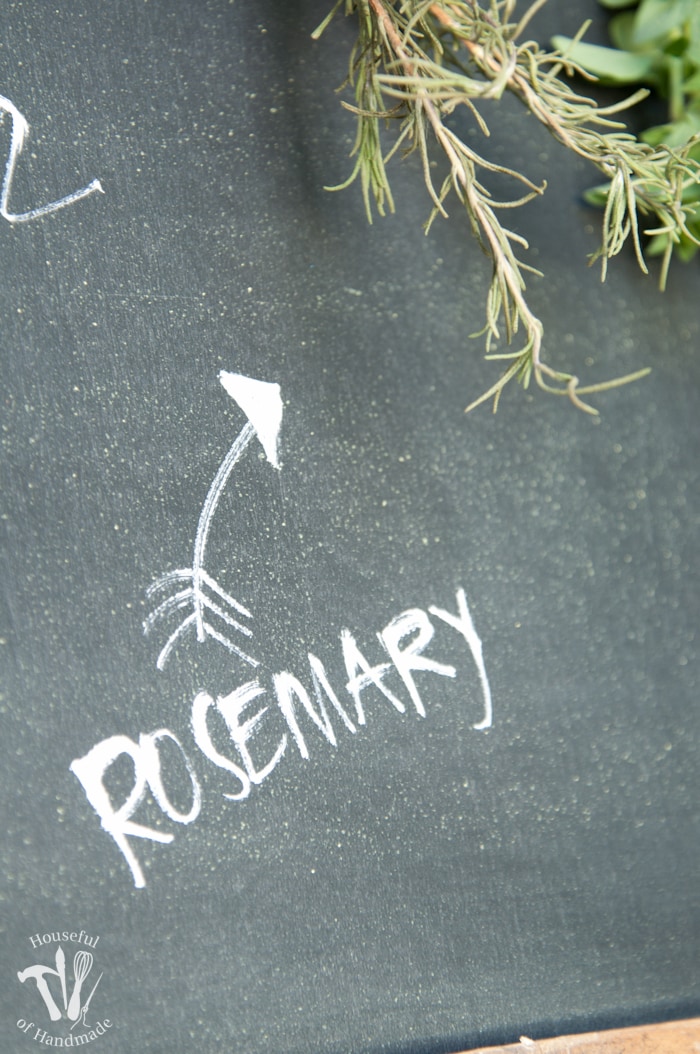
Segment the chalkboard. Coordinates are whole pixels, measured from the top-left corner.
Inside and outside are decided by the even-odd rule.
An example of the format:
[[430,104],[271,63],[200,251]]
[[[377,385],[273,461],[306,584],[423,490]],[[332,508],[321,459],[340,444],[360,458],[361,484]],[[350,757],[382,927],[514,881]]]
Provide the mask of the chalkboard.
[[[395,165],[396,214],[367,226],[359,188],[328,194],[348,173],[354,126],[334,91],[344,79],[353,26],[341,17],[318,43],[310,37],[331,3],[129,0],[51,4],[35,0],[7,6],[0,39],[4,188],[1,206],[3,401],[3,1049],[17,1054],[55,1045],[121,1052],[446,1052],[476,1045],[700,1014],[698,784],[698,421],[700,281],[697,264],[674,266],[666,294],[623,252],[604,286],[584,262],[596,245],[598,217],[581,199],[597,175],[565,153],[513,103],[504,100],[492,125],[491,157],[512,160],[551,189],[514,219],[548,280],[531,280],[530,299],[545,324],[549,360],[592,381],[651,365],[650,378],[600,398],[598,420],[536,390],[506,392],[498,413],[462,411],[497,375],[470,334],[481,327],[489,265],[457,215],[422,234],[429,208],[415,156]],[[597,3],[549,4],[530,31],[573,33]]]

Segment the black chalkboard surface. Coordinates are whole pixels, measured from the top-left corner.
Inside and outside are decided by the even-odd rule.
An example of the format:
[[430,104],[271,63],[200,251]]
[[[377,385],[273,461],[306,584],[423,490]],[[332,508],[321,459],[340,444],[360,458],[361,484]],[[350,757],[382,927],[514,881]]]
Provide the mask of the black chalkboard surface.
[[[107,1052],[445,1052],[482,1043],[688,1016],[700,1012],[698,786],[698,360],[700,277],[697,265],[676,266],[663,296],[624,252],[603,287],[584,260],[595,247],[598,217],[580,202],[596,174],[564,153],[519,108],[505,101],[492,128],[491,157],[512,159],[551,190],[515,220],[549,280],[531,282],[531,300],[546,325],[549,358],[593,380],[652,365],[651,378],[603,397],[598,421],[538,392],[508,391],[497,414],[462,411],[496,376],[468,334],[480,328],[489,266],[457,217],[422,234],[428,206],[415,157],[395,169],[396,214],[367,227],[358,189],[331,196],[322,189],[347,175],[354,126],[333,91],[344,77],[353,28],[341,19],[318,44],[309,36],[331,4],[163,0],[28,2],[7,5],[0,38],[1,144],[7,158],[2,202],[3,520],[3,1051],[80,1046]],[[551,3],[531,27],[533,33],[574,32],[597,3]]]

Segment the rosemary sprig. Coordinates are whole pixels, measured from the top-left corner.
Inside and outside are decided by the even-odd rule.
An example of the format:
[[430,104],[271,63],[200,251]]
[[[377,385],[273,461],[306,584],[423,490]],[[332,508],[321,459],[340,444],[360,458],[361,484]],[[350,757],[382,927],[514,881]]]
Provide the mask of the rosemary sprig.
[[[493,265],[483,328],[488,359],[510,359],[508,367],[491,388],[467,407],[467,411],[493,398],[494,411],[506,384],[516,378],[526,387],[533,376],[543,390],[568,396],[582,411],[598,413],[583,397],[607,390],[647,375],[647,368],[610,381],[581,386],[576,375],[551,368],[542,358],[543,325],[527,304],[525,275],[541,273],[520,258],[529,244],[500,220],[504,211],[521,205],[544,192],[545,184],[537,186],[515,169],[496,164],[468,144],[444,122],[457,106],[465,106],[485,138],[490,134],[483,110],[507,91],[514,93],[559,142],[597,167],[609,182],[601,243],[592,260],[601,259],[604,280],[608,262],[631,237],[640,267],[646,272],[640,237],[640,217],[652,217],[653,233],[668,232],[670,244],[681,237],[693,237],[687,227],[683,194],[689,185],[700,182],[700,165],[689,156],[693,141],[682,148],[653,147],[637,140],[615,116],[648,94],[643,89],[618,105],[599,107],[593,99],[576,93],[562,75],[584,72],[565,52],[543,50],[537,42],[519,40],[530,20],[546,0],[534,0],[517,22],[513,20],[517,0],[491,0],[487,8],[472,0],[340,0],[314,34],[317,38],[340,9],[357,18],[358,36],[350,57],[348,83],[354,87],[355,104],[343,103],[356,117],[355,168],[339,190],[359,178],[370,223],[373,200],[380,215],[394,207],[385,166],[402,146],[406,154],[417,150],[433,207],[425,230],[438,215],[446,217],[445,200],[453,193],[465,210],[472,230]],[[523,190],[514,200],[496,201],[485,184],[493,172],[511,177]],[[431,142],[436,143],[449,163],[450,173],[439,188],[434,185],[430,164]],[[387,156],[383,154],[378,128],[382,119],[399,122],[398,136]],[[516,351],[494,351],[503,334],[509,346],[522,329],[524,335]]]

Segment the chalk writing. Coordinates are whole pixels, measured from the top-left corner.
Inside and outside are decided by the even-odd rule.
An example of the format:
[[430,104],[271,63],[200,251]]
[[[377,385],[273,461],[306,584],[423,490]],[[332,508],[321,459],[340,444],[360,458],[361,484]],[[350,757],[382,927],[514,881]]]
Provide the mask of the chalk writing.
[[154,626],[173,612],[192,605],[192,611],[174,630],[159,653],[156,665],[162,671],[176,643],[193,628],[196,632],[197,642],[203,642],[208,636],[253,667],[260,664],[231,639],[231,630],[250,638],[252,630],[240,621],[239,615],[250,620],[252,614],[220,586],[204,569],[207,539],[217,505],[236,464],[255,435],[259,438],[267,459],[275,468],[279,468],[277,445],[283,410],[279,385],[256,380],[222,370],[218,377],[228,393],[246,414],[248,420],[237,436],[217,472],[207,494],[199,519],[194,546],[192,567],[168,572],[153,583],[146,592],[150,600],[164,588],[183,584],[185,588],[178,590],[160,603],[144,622],[144,633],[150,633]]
[[[377,636],[387,661],[370,662],[348,629],[341,630],[339,641],[347,682],[336,692],[320,659],[309,652],[307,683],[288,670],[260,676],[216,697],[203,690],[197,693],[190,706],[190,731],[201,758],[229,775],[233,785],[222,794],[231,802],[242,801],[269,778],[293,745],[303,760],[311,758],[308,725],[333,749],[339,746],[337,729],[342,725],[351,736],[368,723],[364,699],[367,692],[384,699],[393,710],[404,716],[410,707],[420,719],[426,717],[425,688],[419,688],[416,677],[428,674],[455,679],[458,670],[425,654],[438,628],[450,627],[464,639],[478,671],[483,697],[483,713],[473,728],[486,731],[493,722],[492,704],[481,641],[476,632],[463,588],[456,593],[456,613],[435,607],[409,609],[394,617]],[[191,824],[201,812],[202,792],[195,766],[178,737],[166,728],[133,739],[117,734],[96,744],[86,755],[73,761],[69,767],[80,782],[106,833],[110,835],[123,855],[137,889],[146,885],[143,870],[129,839],[138,838],[168,845],[175,835],[134,821],[135,812],[150,798],[168,820],[181,825]],[[164,739],[174,744],[182,757],[181,778],[188,780],[191,804],[186,813],[175,808],[165,788],[159,750]],[[116,807],[104,783],[109,768],[124,754],[133,762],[133,786],[123,802]],[[223,723],[230,743],[230,753],[225,753],[213,742],[212,721],[219,729]]]
[[56,211],[96,192],[105,193],[99,180],[93,180],[86,186],[64,197],[39,207],[20,213],[10,213],[8,202],[17,160],[23,148],[29,129],[28,122],[13,103],[7,98],[0,96],[0,121],[6,112],[11,117],[12,123],[9,154],[6,165],[0,198],[0,216],[12,224],[30,221]]
[[[242,801],[271,776],[292,745],[304,761],[310,760],[309,725],[333,748],[338,748],[341,725],[353,737],[367,722],[364,698],[370,692],[402,716],[412,708],[417,716],[425,719],[424,686],[417,681],[427,675],[456,679],[457,668],[425,654],[438,629],[452,629],[465,641],[478,673],[484,708],[473,728],[482,731],[492,726],[493,709],[482,644],[474,626],[464,589],[456,591],[456,612],[434,606],[409,608],[395,617],[376,635],[382,650],[381,661],[370,662],[349,629],[341,629],[338,638],[346,682],[335,689],[321,660],[309,651],[306,681],[288,669],[271,673],[230,638],[233,632],[250,638],[250,613],[204,569],[207,540],[218,503],[236,464],[256,434],[272,467],[279,469],[277,448],[284,407],[278,385],[222,371],[218,379],[248,418],[218,469],[200,513],[191,568],[170,571],[154,582],[147,596],[174,586],[176,591],[160,603],[143,623],[146,634],[170,614],[192,605],[192,611],[178,624],[159,653],[157,667],[162,670],[176,644],[193,628],[198,642],[211,638],[261,672],[221,696],[199,690],[190,704],[189,728],[200,757],[226,774],[230,782],[222,796],[233,803]],[[186,826],[198,817],[202,803],[201,785],[194,766],[179,737],[165,727],[135,739],[116,734],[102,741],[70,765],[103,827],[121,851],[137,889],[145,885],[144,873],[130,839],[170,844],[175,834],[133,819],[140,809],[158,807],[167,821]],[[169,740],[182,758],[180,785],[184,779],[191,806],[184,812],[175,807],[164,785],[160,746]],[[109,769],[125,755],[133,766],[132,788],[117,806],[105,783]],[[182,786],[176,787],[175,800],[183,799]],[[229,741],[222,750],[222,736]]]

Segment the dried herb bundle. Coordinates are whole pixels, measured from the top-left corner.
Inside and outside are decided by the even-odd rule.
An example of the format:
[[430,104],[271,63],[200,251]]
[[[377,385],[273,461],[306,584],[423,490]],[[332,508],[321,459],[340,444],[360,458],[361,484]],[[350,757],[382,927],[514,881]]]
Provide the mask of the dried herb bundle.
[[[487,358],[509,360],[509,365],[493,386],[466,409],[492,399],[495,410],[504,387],[513,378],[526,386],[532,377],[545,391],[568,395],[574,404],[590,413],[598,412],[583,398],[645,375],[649,370],[583,387],[575,375],[553,369],[542,358],[543,325],[527,304],[525,275],[540,273],[521,258],[528,246],[525,240],[502,222],[503,213],[544,192],[519,171],[495,163],[469,145],[444,122],[457,106],[464,106],[485,136],[489,133],[484,110],[506,92],[514,93],[559,142],[596,166],[609,183],[600,246],[592,258],[601,260],[604,279],[608,260],[631,238],[641,268],[646,271],[641,245],[640,220],[647,217],[653,233],[665,232],[670,241],[694,237],[687,227],[684,194],[690,184],[700,183],[700,165],[690,155],[691,143],[677,149],[640,143],[615,116],[648,94],[643,89],[617,105],[602,107],[574,90],[564,76],[585,73],[565,52],[544,50],[537,42],[522,39],[527,24],[546,0],[535,0],[518,20],[514,20],[516,0],[492,0],[486,8],[471,0],[340,0],[314,34],[317,38],[340,10],[356,18],[359,33],[350,57],[348,83],[354,88],[355,104],[343,103],[356,117],[355,167],[339,190],[359,179],[370,223],[373,203],[380,214],[393,205],[386,164],[397,151],[418,152],[433,208],[426,229],[438,215],[446,216],[445,201],[453,193],[465,210],[474,234],[493,264],[484,329]],[[485,184],[492,173],[504,174],[520,184],[522,191],[514,200],[496,201]],[[434,184],[429,160],[435,143],[449,162],[449,174],[440,187]],[[385,157],[380,138],[380,123],[385,120],[399,124],[395,142]],[[524,334],[515,351],[495,351],[503,333],[509,346],[520,332]]]

